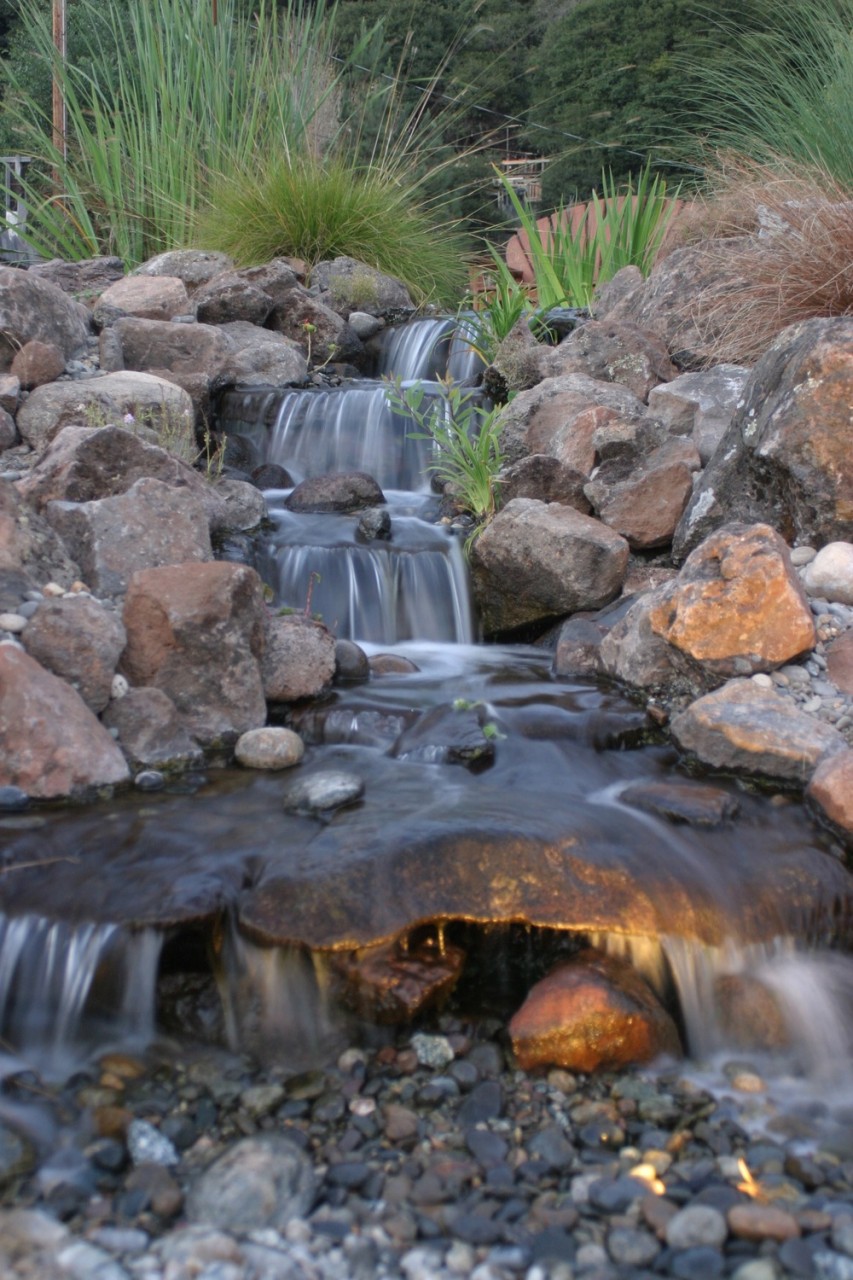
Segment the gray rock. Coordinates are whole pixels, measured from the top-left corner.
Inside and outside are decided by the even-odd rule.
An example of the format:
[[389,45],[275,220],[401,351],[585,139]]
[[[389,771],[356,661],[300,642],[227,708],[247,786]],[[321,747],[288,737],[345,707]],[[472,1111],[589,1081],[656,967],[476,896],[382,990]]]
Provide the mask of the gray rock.
[[205,250],[172,250],[149,259],[136,268],[133,274],[148,276],[166,276],[179,278],[191,289],[203,284],[217,275],[232,268],[234,263],[225,253]]
[[287,702],[317,696],[331,684],[335,673],[335,639],[324,626],[300,614],[268,615],[265,631],[265,643],[261,666],[265,697],[271,702]]
[[670,1248],[678,1250],[699,1246],[708,1246],[714,1248],[720,1248],[727,1238],[728,1229],[724,1215],[713,1207],[704,1205],[690,1205],[676,1213],[670,1220],[666,1228],[666,1241]]
[[220,1229],[238,1232],[247,1232],[264,1228],[283,1230],[291,1220],[304,1216],[312,1205],[316,1192],[316,1180],[310,1161],[296,1145],[281,1135],[270,1133],[242,1140],[232,1147],[203,1173],[190,1191],[186,1203],[186,1212],[190,1222],[215,1224]]
[[408,291],[402,282],[350,257],[339,257],[316,264],[311,273],[311,283],[320,290],[321,301],[345,317],[356,311],[375,317],[390,311],[413,309],[414,304]]
[[731,422],[751,371],[746,366],[722,364],[700,372],[688,373],[656,387],[648,394],[649,414],[661,422],[674,434],[692,436],[704,466],[708,463]]
[[140,424],[148,418],[161,438],[188,440],[193,436],[194,413],[191,399],[185,391],[164,379],[142,372],[114,372],[103,377],[84,381],[52,383],[36,388],[18,412],[17,425],[22,438],[36,450],[43,450],[65,426],[93,427],[111,423],[120,425],[124,416],[130,412]]
[[384,504],[385,498],[380,487],[373,477],[364,472],[340,472],[306,479],[295,487],[285,503],[289,510],[306,513],[350,513],[368,507]]
[[0,373],[8,372],[15,354],[28,342],[34,340],[55,345],[67,361],[84,350],[90,326],[88,312],[54,285],[26,271],[0,265]]
[[44,599],[28,623],[22,639],[25,650],[43,666],[72,685],[94,713],[99,714],[110,701],[113,677],[126,642],[126,633],[118,616],[90,596],[78,595],[70,598]]
[[243,321],[235,321],[221,326],[230,344],[230,353],[220,373],[220,384],[233,386],[237,389],[246,389],[258,386],[282,387],[303,384],[307,376],[307,363],[303,352],[297,342],[280,333],[275,333]]
[[607,526],[564,505],[543,503],[520,497],[503,508],[474,543],[471,555],[475,591],[487,633],[506,632],[582,610],[599,608],[615,597],[621,588],[628,560],[628,543]]
[[[203,753],[183,726],[174,703],[162,690],[150,687],[128,689],[123,697],[113,699],[102,715],[102,723],[115,734],[124,753],[135,769],[160,771],[199,766],[203,761]],[[139,787],[144,773],[139,773],[135,780]]]
[[322,770],[302,778],[287,790],[284,797],[284,808],[288,811],[305,813],[328,812],[353,803],[363,797],[365,786],[363,779],[356,774],[338,770]]
[[60,535],[79,564],[87,583],[101,595],[115,597],[123,595],[133,574],[140,569],[213,559],[207,514],[198,496],[151,478],[139,479],[126,493],[85,503],[50,502],[46,512],[48,521]]
[[179,1163],[179,1156],[172,1142],[158,1129],[147,1121],[137,1119],[133,1119],[128,1127],[127,1138],[128,1151],[134,1164],[155,1164],[162,1167],[170,1167]]

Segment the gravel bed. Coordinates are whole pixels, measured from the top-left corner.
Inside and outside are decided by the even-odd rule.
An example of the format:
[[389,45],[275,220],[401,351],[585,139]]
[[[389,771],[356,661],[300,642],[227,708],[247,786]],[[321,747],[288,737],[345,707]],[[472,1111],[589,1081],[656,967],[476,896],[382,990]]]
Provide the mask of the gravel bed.
[[[680,1064],[658,1074],[635,1072],[585,1077],[558,1070],[536,1075],[514,1070],[497,1025],[443,1017],[431,1033],[401,1034],[377,1048],[347,1048],[330,1067],[294,1074],[216,1049],[158,1045],[140,1058],[114,1053],[58,1088],[28,1072],[7,1078],[0,1109],[0,1275],[6,1280],[392,1280],[572,1280],[640,1280],[644,1277],[849,1280],[853,1277],[853,1114],[831,1142],[803,1143],[819,1105],[777,1118],[762,1135],[752,1134],[745,1118],[766,1095],[765,1083],[755,1063],[729,1062],[726,1089],[712,1095]],[[34,1138],[51,1132],[52,1152],[35,1173],[19,1135],[28,1123]]]

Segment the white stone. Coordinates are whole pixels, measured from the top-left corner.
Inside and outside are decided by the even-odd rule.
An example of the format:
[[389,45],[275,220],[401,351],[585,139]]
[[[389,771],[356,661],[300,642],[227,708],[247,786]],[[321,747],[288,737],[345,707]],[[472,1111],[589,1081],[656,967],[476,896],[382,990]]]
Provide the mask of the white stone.
[[267,770],[279,770],[291,767],[299,763],[304,754],[304,745],[299,735],[288,729],[276,727],[266,727],[250,730],[240,736],[235,747],[235,756],[238,762],[246,767]]
[[24,629],[28,621],[18,614],[12,613],[2,613],[0,616],[0,629],[13,634],[20,634]]
[[853,605],[853,543],[839,541],[829,544],[819,551],[803,572],[802,577],[807,593],[813,597],[819,597],[831,602]]
[[110,695],[113,700],[117,700],[126,696],[129,691],[130,686],[126,678],[120,674],[116,674],[112,679]]

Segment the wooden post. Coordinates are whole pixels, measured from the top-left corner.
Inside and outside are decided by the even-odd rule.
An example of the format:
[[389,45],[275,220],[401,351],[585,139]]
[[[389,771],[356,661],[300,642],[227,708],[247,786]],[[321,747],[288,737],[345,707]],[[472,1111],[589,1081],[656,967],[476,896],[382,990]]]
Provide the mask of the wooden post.
[[[65,100],[59,75],[54,74],[52,89],[53,144],[64,160],[67,155],[67,117]],[[66,56],[66,0],[52,0],[53,34],[53,42],[59,59],[64,63]]]
[[212,14],[213,26],[217,26],[218,16],[218,0],[212,0]]

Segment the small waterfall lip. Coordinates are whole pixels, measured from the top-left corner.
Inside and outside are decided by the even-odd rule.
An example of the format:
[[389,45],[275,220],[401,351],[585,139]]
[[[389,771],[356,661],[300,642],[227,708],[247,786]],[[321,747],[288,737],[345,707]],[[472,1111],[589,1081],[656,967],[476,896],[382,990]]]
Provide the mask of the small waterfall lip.
[[36,1063],[47,1076],[67,1074],[95,1036],[102,1038],[104,1032],[122,1043],[145,1044],[153,1036],[156,981],[163,935],[154,929],[131,931],[111,923],[71,923],[39,916],[0,916],[0,1035],[24,1060]]

